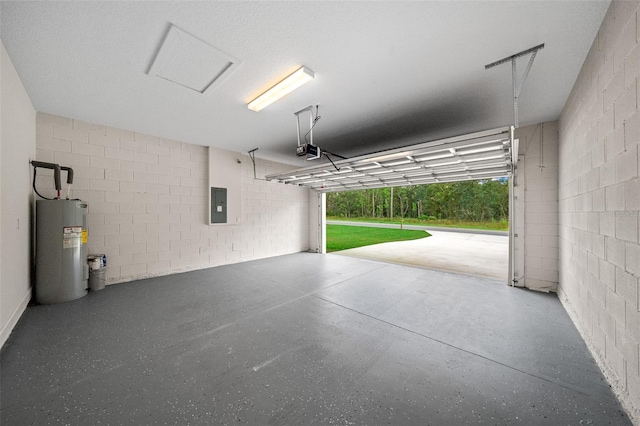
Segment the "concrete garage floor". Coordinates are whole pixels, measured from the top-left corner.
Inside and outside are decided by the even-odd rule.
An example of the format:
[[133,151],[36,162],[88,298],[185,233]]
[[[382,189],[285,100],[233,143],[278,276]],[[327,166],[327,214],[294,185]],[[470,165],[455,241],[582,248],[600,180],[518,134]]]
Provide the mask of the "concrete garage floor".
[[498,279],[503,283],[507,283],[508,267],[508,235],[493,235],[476,233],[454,232],[448,232],[429,230],[431,237],[416,240],[386,243],[379,244],[335,252],[337,254],[407,265],[441,270],[450,272],[474,275]]
[[568,316],[555,296],[508,287],[497,281],[335,255],[301,253],[111,286],[73,302],[28,308],[1,352],[1,425],[77,425],[216,424],[287,425],[318,424],[364,425],[557,424],[630,424]]

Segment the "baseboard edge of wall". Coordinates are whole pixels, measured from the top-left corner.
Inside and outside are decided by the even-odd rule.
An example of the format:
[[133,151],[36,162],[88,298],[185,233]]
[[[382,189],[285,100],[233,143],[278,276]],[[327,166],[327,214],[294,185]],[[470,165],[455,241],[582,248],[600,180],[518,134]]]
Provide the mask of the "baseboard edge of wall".
[[14,310],[9,318],[7,322],[0,331],[0,348],[2,348],[8,339],[11,333],[22,315],[25,311],[30,301],[32,296],[32,291],[30,287],[18,305]]

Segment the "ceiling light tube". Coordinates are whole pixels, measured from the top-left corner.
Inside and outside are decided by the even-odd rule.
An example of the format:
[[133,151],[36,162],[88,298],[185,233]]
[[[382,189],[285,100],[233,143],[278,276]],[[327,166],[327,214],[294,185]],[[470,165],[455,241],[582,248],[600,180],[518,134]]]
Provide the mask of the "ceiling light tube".
[[306,67],[303,66],[274,86],[256,98],[247,105],[249,109],[257,112],[274,102],[280,99],[314,78],[314,72]]

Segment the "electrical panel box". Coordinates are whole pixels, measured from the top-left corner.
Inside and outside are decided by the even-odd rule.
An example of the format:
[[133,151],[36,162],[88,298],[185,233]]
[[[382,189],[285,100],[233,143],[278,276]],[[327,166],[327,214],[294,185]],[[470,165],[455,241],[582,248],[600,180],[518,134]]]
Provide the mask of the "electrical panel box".
[[211,223],[227,223],[227,188],[211,187]]
[[[238,153],[209,147],[208,149],[209,157],[209,176],[208,187],[210,188],[208,206],[209,212],[204,216],[207,223],[214,226],[234,226],[240,224],[241,219],[242,201],[242,187],[243,175],[242,177],[243,166],[241,158]],[[216,204],[216,197],[221,201]]]

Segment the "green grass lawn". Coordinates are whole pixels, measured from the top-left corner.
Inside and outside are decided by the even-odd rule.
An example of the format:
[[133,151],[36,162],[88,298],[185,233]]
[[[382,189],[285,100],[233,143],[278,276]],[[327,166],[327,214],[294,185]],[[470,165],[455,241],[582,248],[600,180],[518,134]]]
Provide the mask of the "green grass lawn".
[[375,244],[387,242],[411,240],[423,238],[430,236],[430,234],[424,231],[407,230],[367,227],[339,225],[326,225],[326,244],[327,252],[331,252]]
[[[508,231],[508,221],[487,221],[483,222],[459,221],[446,219],[424,220],[410,218],[412,219],[403,219],[403,224],[409,224],[427,226],[434,226],[470,229],[495,230],[499,230]],[[391,221],[387,218],[367,218],[358,217],[348,218],[344,217],[328,216],[326,220],[341,221],[366,222],[373,223],[391,223],[400,225],[401,221],[395,219]]]

